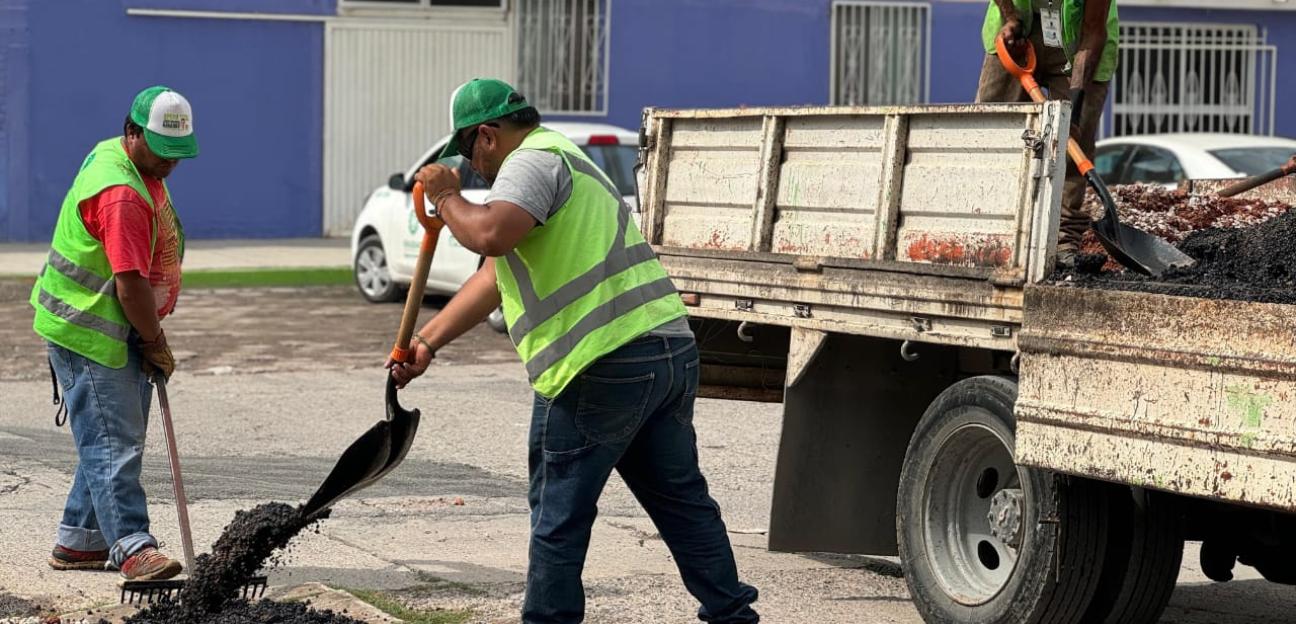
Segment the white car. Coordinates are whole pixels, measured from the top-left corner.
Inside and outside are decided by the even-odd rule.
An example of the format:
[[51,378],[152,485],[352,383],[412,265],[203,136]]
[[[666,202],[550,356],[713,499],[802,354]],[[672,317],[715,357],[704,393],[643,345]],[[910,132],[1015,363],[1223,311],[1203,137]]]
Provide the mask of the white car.
[[1108,185],[1140,183],[1162,184],[1172,186],[1185,179],[1227,179],[1253,176],[1283,166],[1296,152],[1296,140],[1277,137],[1215,133],[1181,133],[1154,135],[1117,137],[1098,141],[1094,161],[1095,168]]
[[[423,229],[413,213],[411,190],[415,172],[423,166],[435,161],[460,169],[464,198],[480,203],[488,196],[488,185],[457,155],[436,161],[448,140],[447,135],[401,173],[393,174],[386,185],[374,190],[367,199],[353,229],[351,244],[355,282],[361,294],[371,303],[400,300],[411,281]],[[637,157],[637,133],[618,127],[602,124],[554,122],[542,124],[547,128],[562,133],[583,149],[600,168],[607,173],[630,207],[636,208],[634,169]],[[427,280],[427,292],[452,296],[481,265],[484,258],[462,246],[446,227],[441,234]],[[489,320],[492,327],[504,332],[503,315],[497,310]]]

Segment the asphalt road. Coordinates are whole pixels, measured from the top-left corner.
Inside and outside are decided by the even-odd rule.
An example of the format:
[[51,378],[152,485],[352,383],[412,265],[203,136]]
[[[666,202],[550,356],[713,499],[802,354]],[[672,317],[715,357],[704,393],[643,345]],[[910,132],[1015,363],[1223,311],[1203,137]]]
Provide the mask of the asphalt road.
[[[181,363],[170,389],[198,545],[209,544],[236,510],[269,500],[299,501],[309,496],[344,447],[383,415],[383,360],[398,321],[399,305],[367,305],[348,289],[188,291],[166,328]],[[423,423],[408,460],[385,480],[338,506],[333,517],[297,540],[270,580],[275,586],[320,581],[336,586],[388,589],[415,606],[473,609],[475,622],[515,622],[526,566],[525,444],[530,398],[524,376],[505,338],[482,326],[442,353],[431,372],[401,395],[403,403],[424,410]],[[702,400],[696,416],[703,465],[730,528],[743,577],[761,589],[759,607],[767,622],[922,622],[910,602],[899,566],[891,559],[770,553],[764,547],[780,418],[779,406]],[[52,572],[45,564],[75,461],[68,430],[54,427],[42,345],[30,332],[30,312],[20,287],[0,290],[0,592],[71,610],[116,601],[114,573]],[[695,606],[681,585],[666,547],[624,486],[614,477],[602,501],[586,573],[590,623],[692,622]],[[1261,581],[1244,569],[1240,581],[1222,585],[1204,583],[1190,547],[1178,590],[1164,622],[1214,624],[1296,621],[1290,611],[1296,591]],[[143,471],[156,533],[173,554],[179,550],[166,462],[155,416]]]

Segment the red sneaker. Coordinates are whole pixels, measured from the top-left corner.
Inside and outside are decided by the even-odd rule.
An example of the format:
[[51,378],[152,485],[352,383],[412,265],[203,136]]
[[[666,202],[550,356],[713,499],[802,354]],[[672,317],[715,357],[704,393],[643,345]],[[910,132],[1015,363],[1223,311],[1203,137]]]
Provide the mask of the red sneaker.
[[162,580],[171,578],[180,573],[183,567],[180,562],[167,557],[152,547],[146,547],[127,558],[121,567],[121,576],[128,580]]
[[74,550],[60,545],[56,545],[48,561],[50,567],[56,570],[104,570],[108,562],[109,550],[87,551]]

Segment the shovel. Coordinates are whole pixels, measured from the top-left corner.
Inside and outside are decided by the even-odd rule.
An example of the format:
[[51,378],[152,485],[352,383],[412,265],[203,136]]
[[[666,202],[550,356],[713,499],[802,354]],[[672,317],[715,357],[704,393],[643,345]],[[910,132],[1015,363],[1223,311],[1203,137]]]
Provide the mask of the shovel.
[[[400,406],[394,379],[388,374],[385,397],[386,409],[384,418],[367,431],[344,451],[334,468],[317,491],[302,508],[301,513],[308,519],[316,517],[341,498],[375,483],[402,462],[412,445],[420,418],[419,410],[407,410]],[[444,221],[427,214],[422,183],[415,183],[412,190],[415,215],[425,229],[391,359],[398,363],[406,363],[412,360],[413,350],[409,348],[423,297],[430,265]]]
[[1296,173],[1296,154],[1287,163],[1276,169],[1235,183],[1217,192],[1219,197],[1232,197],[1287,176]]
[[[1158,277],[1171,268],[1192,266],[1195,261],[1166,241],[1154,235],[1120,223],[1114,199],[1075,139],[1071,137],[1068,142],[1068,156],[1094,190],[1105,207],[1103,217],[1091,225],[1096,236],[1108,253],[1122,265],[1139,273]],[[1026,66],[1019,65],[1006,48],[1003,37],[996,38],[997,54],[1005,69],[1019,80],[1034,102],[1042,103],[1047,100],[1033,75],[1038,62],[1031,42],[1025,42],[1027,59]]]

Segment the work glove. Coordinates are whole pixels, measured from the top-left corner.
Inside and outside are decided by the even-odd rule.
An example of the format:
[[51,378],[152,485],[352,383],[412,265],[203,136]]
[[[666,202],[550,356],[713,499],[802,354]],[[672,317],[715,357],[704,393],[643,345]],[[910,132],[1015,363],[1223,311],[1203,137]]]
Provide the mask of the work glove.
[[152,378],[160,375],[164,381],[169,380],[175,369],[175,360],[168,344],[164,333],[160,331],[156,339],[152,341],[139,341],[139,349],[143,360],[142,367],[145,374]]

